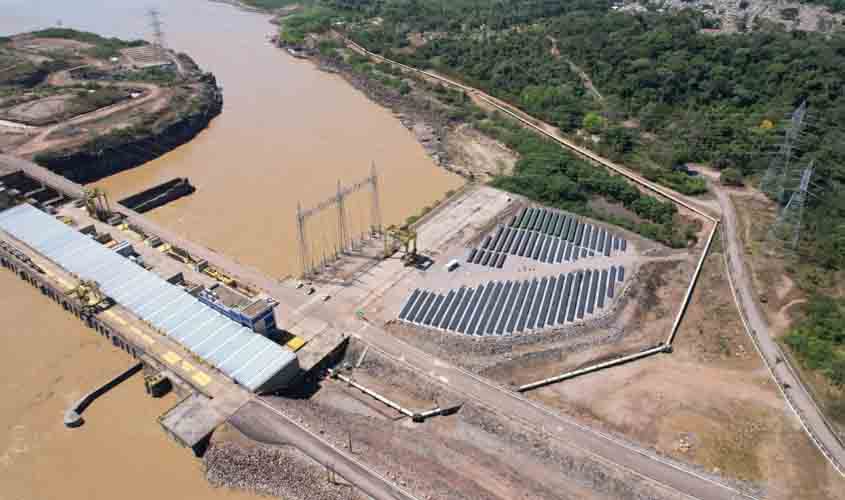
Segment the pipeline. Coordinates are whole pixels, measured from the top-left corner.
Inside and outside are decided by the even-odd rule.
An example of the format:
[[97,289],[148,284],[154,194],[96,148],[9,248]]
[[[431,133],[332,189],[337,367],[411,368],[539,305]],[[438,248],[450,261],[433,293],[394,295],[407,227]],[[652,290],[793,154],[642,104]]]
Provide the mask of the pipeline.
[[586,367],[574,370],[552,377],[519,386],[517,392],[524,392],[572,378],[630,362],[656,354],[670,351],[671,347],[664,344],[659,345],[636,353],[612,360],[599,363]]
[[413,418],[415,417],[415,413],[386,398],[371,390],[355,382],[350,378],[343,375],[332,369],[328,369],[329,373],[331,377],[340,379],[340,380],[372,397],[390,407],[398,411],[408,417]]

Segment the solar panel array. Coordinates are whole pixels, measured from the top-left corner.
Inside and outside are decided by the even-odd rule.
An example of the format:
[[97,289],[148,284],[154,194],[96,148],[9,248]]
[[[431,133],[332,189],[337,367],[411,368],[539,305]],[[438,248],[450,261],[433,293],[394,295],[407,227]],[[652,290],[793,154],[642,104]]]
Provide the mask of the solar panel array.
[[519,281],[492,281],[473,287],[463,287],[442,293],[415,288],[401,309],[399,317],[401,321],[430,328],[477,336],[496,336],[518,334],[559,326],[588,318],[609,305],[616,292],[616,286],[624,280],[624,266],[612,266],[608,269],[587,269],[552,276]]
[[574,261],[585,258],[601,256],[610,257],[627,251],[627,240],[611,233],[605,228],[588,223],[572,215],[544,208],[523,208],[508,224],[498,226],[493,234],[486,236],[479,247],[471,249],[467,262],[493,267],[501,268],[508,254],[551,264]]
[[151,325],[245,387],[254,391],[259,390],[276,375],[296,361],[296,356],[293,352],[246,328],[210,308],[179,287],[146,270],[51,216],[27,204],[22,204],[0,213],[0,227],[68,271],[84,279],[95,280],[106,294],[139,318]]

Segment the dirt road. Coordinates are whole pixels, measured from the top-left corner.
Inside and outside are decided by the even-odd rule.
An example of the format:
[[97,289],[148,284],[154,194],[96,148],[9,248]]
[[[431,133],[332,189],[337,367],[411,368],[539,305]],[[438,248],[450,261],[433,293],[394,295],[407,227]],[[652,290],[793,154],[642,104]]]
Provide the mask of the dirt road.
[[286,444],[294,446],[318,462],[331,469],[371,497],[377,500],[418,500],[413,495],[403,490],[390,481],[379,475],[346,453],[342,452],[308,431],[275,408],[259,399],[254,399],[239,410],[229,421],[240,431],[253,440],[267,444]]
[[772,335],[764,315],[754,298],[751,278],[743,261],[742,244],[738,234],[735,208],[728,193],[713,184],[722,210],[723,233],[727,250],[728,275],[735,290],[735,295],[750,334],[754,339],[759,351],[788,402],[799,417],[805,429],[817,445],[842,475],[845,462],[845,448],[827,423],[822,412],[786,359]]
[[[70,126],[79,125],[106,118],[114,114],[130,110],[161,97],[163,93],[163,89],[157,85],[140,82],[113,82],[109,85],[115,87],[133,89],[141,88],[145,90],[142,96],[113,104],[72,118],[57,124],[44,127],[32,127],[27,130],[37,130],[38,134],[31,140],[19,147],[14,153],[19,156],[26,156],[47,148],[59,145],[72,139],[49,139],[50,134],[58,130]],[[76,67],[50,76],[49,81],[51,85],[57,86],[82,84],[87,81],[74,79],[70,76],[70,72]]]

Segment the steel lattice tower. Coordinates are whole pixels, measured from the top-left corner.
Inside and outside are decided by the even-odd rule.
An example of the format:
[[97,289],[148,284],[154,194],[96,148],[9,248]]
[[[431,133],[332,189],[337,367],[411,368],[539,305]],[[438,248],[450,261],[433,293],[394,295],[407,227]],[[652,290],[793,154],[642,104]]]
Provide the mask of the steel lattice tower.
[[153,34],[153,45],[157,50],[159,57],[163,58],[165,49],[166,48],[165,39],[163,28],[163,23],[161,20],[161,12],[156,8],[150,8],[147,14],[149,18],[149,24]]
[[772,160],[761,182],[760,189],[768,195],[779,202],[783,203],[785,194],[788,188],[787,184],[792,174],[792,164],[805,122],[807,114],[807,101],[805,100],[793,112],[785,132],[784,141],[781,145],[777,154]]
[[776,240],[782,243],[784,249],[794,252],[797,250],[800,241],[804,211],[808,198],[811,179],[815,169],[812,161],[809,166],[803,170],[798,189],[792,192],[786,205],[781,211],[774,225],[771,230],[771,236]]

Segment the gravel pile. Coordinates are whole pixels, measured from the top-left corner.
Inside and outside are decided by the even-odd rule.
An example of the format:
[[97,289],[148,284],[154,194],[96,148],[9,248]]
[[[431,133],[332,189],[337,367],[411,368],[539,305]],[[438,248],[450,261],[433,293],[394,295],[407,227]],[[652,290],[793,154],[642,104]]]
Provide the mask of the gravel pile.
[[[207,478],[213,486],[241,489],[290,500],[362,500],[366,497],[358,492],[355,488],[345,484],[334,484],[328,481],[328,475],[326,470],[303,456],[299,452],[289,448],[257,445],[246,448],[230,442],[214,443],[204,456]],[[338,476],[336,482],[344,481]]]

